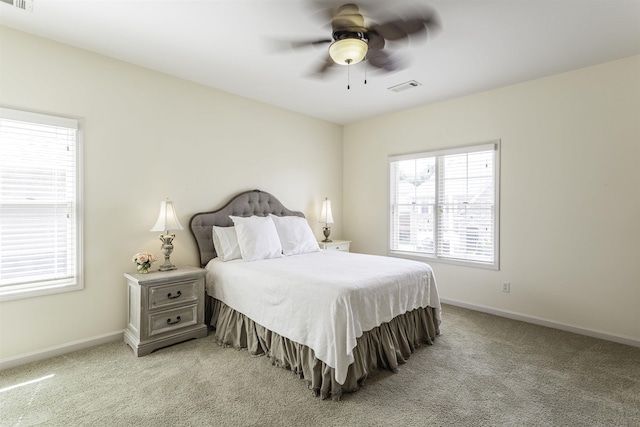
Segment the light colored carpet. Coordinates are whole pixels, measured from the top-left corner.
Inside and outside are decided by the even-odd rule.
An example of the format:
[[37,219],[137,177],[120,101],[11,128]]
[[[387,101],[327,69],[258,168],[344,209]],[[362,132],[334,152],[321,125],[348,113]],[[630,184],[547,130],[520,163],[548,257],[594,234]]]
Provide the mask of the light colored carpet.
[[[219,346],[209,337],[178,344],[137,359],[124,343],[111,343],[0,372],[0,425],[6,426],[430,426],[640,426],[640,349],[445,305],[442,333],[433,346],[422,346],[397,373],[379,372],[356,393],[344,395],[341,402],[324,401],[312,396],[305,383],[291,372],[272,366],[266,357],[252,357],[247,352]],[[48,379],[25,385],[20,384],[51,375]]]

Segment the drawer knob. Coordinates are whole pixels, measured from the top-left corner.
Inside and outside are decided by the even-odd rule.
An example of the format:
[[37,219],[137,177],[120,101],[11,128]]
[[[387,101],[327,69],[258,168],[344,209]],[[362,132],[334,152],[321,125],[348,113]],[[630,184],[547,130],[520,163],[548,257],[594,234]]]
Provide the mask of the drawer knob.
[[175,295],[170,292],[167,296],[168,299],[175,299],[180,297],[181,295],[181,291],[178,291]]
[[177,316],[175,321],[171,321],[173,320],[171,318],[167,319],[167,324],[169,324],[171,325],[179,323],[181,321],[181,317],[179,316]]

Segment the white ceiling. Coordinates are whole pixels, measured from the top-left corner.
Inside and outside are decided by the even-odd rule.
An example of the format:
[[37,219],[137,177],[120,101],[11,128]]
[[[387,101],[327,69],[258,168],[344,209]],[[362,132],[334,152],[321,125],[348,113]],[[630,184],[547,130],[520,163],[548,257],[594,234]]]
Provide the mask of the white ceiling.
[[[381,74],[367,69],[368,84],[364,85],[364,64],[358,64],[350,68],[351,90],[347,90],[347,68],[335,65],[324,79],[309,77],[310,72],[326,54],[326,47],[301,50],[279,49],[281,41],[331,38],[331,28],[320,20],[314,8],[321,0],[251,0],[189,0],[33,0],[33,12],[27,12],[0,2],[0,24],[92,51],[269,104],[341,124],[345,124],[408,108],[478,92],[630,56],[640,54],[640,0],[506,0],[360,1],[374,19],[386,12],[400,12],[409,5],[427,4],[438,12],[443,30],[424,41],[395,46],[394,54],[408,61],[409,67],[395,73]],[[414,89],[396,93],[386,89],[409,80],[418,80],[422,85]],[[344,2],[327,0],[323,4],[337,6]]]

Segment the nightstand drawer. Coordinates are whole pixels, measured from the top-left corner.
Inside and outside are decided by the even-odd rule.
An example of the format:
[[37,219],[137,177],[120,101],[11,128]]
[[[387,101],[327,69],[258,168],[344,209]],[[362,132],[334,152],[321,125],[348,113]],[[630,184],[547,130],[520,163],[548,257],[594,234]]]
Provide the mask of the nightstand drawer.
[[188,281],[178,282],[167,285],[150,287],[149,292],[149,310],[170,306],[177,304],[181,304],[193,302],[198,300],[198,296],[197,292],[198,288],[198,279]]
[[153,336],[188,326],[197,324],[198,304],[172,309],[150,314],[149,317],[149,336]]
[[339,244],[327,245],[327,247],[326,249],[330,250],[349,251],[349,244],[347,243],[342,243],[344,244]]
[[320,247],[321,249],[330,250],[336,250],[340,251],[349,252],[350,250],[350,241],[339,240],[341,241],[335,240],[337,241],[327,242],[319,242]]

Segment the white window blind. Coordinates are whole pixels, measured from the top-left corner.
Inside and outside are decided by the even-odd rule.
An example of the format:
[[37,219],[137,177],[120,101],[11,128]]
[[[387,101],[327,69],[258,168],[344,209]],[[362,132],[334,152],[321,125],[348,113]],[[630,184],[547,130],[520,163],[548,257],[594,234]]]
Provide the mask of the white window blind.
[[389,157],[390,188],[390,253],[425,256],[448,261],[498,268],[498,196],[498,176],[499,142],[453,149]]
[[0,298],[8,299],[81,288],[81,217],[78,200],[80,186],[79,177],[79,162],[78,121],[70,119],[2,108],[0,112]]

